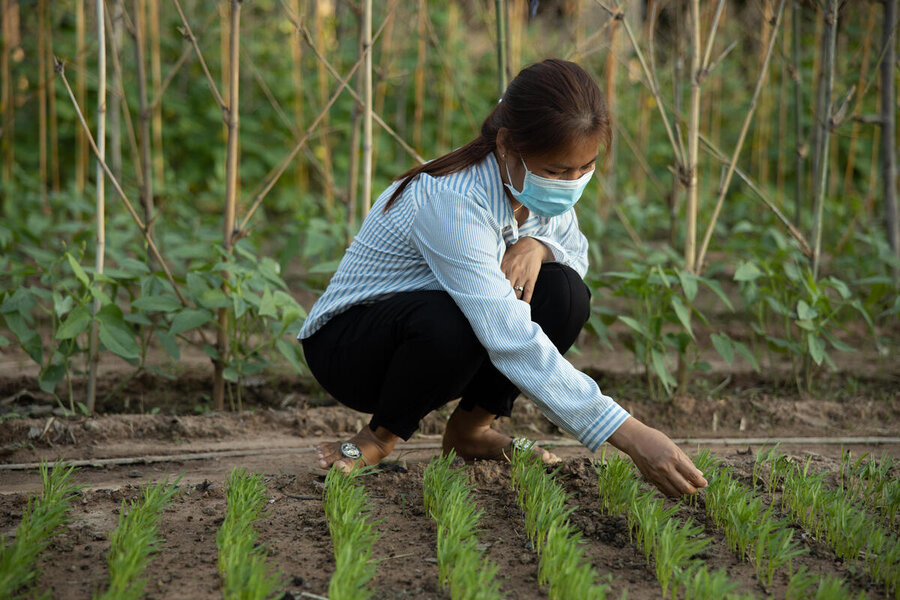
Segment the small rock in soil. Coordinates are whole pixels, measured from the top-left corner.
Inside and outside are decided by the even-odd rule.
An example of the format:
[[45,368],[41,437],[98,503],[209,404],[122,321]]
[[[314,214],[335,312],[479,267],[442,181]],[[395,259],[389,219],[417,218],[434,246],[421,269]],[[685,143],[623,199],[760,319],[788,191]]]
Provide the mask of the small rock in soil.
[[128,477],[134,478],[138,478],[142,476],[141,473],[137,470],[133,470],[128,473]]

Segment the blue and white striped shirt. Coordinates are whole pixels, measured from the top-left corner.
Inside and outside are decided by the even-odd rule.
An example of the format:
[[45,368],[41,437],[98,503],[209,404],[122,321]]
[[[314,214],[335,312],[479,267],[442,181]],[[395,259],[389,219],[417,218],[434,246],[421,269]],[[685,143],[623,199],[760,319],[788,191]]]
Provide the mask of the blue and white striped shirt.
[[568,265],[583,277],[587,269],[587,241],[578,227],[574,209],[558,217],[544,218],[531,215],[520,229],[504,191],[498,166],[492,154],[483,161],[457,173],[439,177],[421,174],[412,181],[388,212],[382,210],[398,183],[392,184],[376,201],[326,289],[312,309],[297,337],[310,337],[331,318],[358,304],[373,303],[403,291],[442,290],[448,292],[466,317],[493,364],[543,411],[550,420],[593,451],[627,419],[628,413],[598,388],[596,382],[566,361],[538,325],[531,321],[529,305],[517,298],[500,266],[506,247],[527,236],[540,240],[550,248],[556,261]]

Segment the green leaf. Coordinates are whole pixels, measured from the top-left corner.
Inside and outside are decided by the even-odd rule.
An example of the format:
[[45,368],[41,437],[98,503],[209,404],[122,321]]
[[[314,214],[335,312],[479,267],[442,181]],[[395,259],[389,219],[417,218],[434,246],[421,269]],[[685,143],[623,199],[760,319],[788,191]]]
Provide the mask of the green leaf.
[[852,295],[850,290],[846,283],[839,279],[833,276],[829,276],[826,280],[839,294],[843,300],[849,299]]
[[129,323],[144,326],[152,326],[153,322],[143,313],[139,312],[132,313],[124,314],[124,320]]
[[277,317],[277,312],[275,302],[271,291],[268,285],[266,284],[259,307],[259,316]]
[[696,275],[687,271],[681,270],[677,273],[686,298],[691,304],[694,300],[698,291],[698,279]]
[[131,329],[125,321],[121,310],[113,303],[102,308],[97,314],[97,318],[100,324],[99,333],[100,340],[109,351],[126,360],[138,359],[140,355],[140,348]]
[[807,337],[809,353],[816,365],[821,365],[825,355],[825,342],[820,337],[813,335],[808,335]]
[[156,336],[161,345],[168,355],[175,360],[180,360],[180,349],[176,341],[176,338],[169,332],[161,330],[156,330]]
[[674,296],[671,301],[671,304],[680,322],[692,339],[695,339],[691,326],[691,311],[684,304],[680,297]]
[[276,347],[280,352],[289,362],[294,368],[297,373],[303,373],[304,371],[298,358],[297,352],[297,348],[299,345],[299,341],[292,344],[283,338],[278,338],[276,341]]
[[824,330],[821,332],[831,346],[837,350],[843,352],[855,352],[855,348],[845,343],[827,331],[828,330]]
[[53,306],[54,312],[58,318],[62,318],[66,314],[71,311],[74,305],[74,297],[67,295],[63,296],[57,292],[53,292],[52,299],[53,297]]
[[807,331],[815,331],[816,327],[812,321],[807,319],[799,319],[794,322],[798,327]]
[[9,339],[2,335],[0,335],[0,347],[8,347],[11,343]]
[[730,337],[723,333],[713,333],[710,337],[713,344],[716,350],[729,366],[732,365],[734,357],[734,345]]
[[741,342],[732,340],[733,345],[739,354],[752,365],[755,371],[760,372],[760,366],[755,356],[745,344]]
[[641,323],[630,317],[624,316],[620,316],[617,318],[633,329],[641,335],[646,339],[653,339],[646,327]]
[[65,255],[68,260],[70,266],[77,279],[88,289],[90,286],[90,281],[85,271],[74,257],[69,253],[67,251]]
[[73,338],[85,331],[92,321],[92,316],[91,312],[87,307],[82,305],[75,308],[62,323],[57,332],[56,338],[62,340]]
[[176,297],[169,295],[151,295],[138,298],[131,302],[131,307],[148,312],[162,312],[166,313],[173,312],[183,307]]
[[752,281],[762,276],[764,273],[757,267],[755,263],[749,262],[743,262],[737,269],[733,278],[736,281]]
[[169,332],[173,336],[183,332],[203,326],[213,320],[213,313],[204,309],[193,309],[187,308],[182,310],[174,317]]
[[666,368],[664,355],[655,349],[651,351],[651,361],[654,371],[666,389],[667,394],[670,394],[672,388],[675,384],[674,378],[671,375]]
[[797,307],[797,312],[799,319],[804,320],[811,320],[818,316],[818,312],[813,308],[805,301],[801,299],[802,300],[798,300]]
[[236,369],[231,366],[227,366],[224,370],[222,375],[224,379],[230,382],[234,383],[239,380],[240,375]]
[[62,381],[65,376],[65,366],[62,364],[53,364],[42,370],[38,378],[39,388],[46,393],[53,394],[57,385]]
[[328,261],[315,265],[307,271],[312,274],[333,274],[337,269],[340,263],[340,259],[336,259],[334,260]]
[[721,286],[718,281],[706,278],[699,278],[708,288],[714,292],[729,310],[734,311],[734,307]]
[[202,292],[196,297],[198,304],[210,309],[225,308],[230,305],[230,301],[222,289],[210,287]]

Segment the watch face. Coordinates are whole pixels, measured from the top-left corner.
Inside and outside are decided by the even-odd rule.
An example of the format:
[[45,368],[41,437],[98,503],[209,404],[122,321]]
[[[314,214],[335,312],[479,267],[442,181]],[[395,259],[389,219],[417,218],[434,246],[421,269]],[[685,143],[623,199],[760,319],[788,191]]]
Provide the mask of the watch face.
[[352,459],[357,459],[361,456],[361,452],[359,448],[354,444],[347,442],[341,444],[341,453],[345,456]]

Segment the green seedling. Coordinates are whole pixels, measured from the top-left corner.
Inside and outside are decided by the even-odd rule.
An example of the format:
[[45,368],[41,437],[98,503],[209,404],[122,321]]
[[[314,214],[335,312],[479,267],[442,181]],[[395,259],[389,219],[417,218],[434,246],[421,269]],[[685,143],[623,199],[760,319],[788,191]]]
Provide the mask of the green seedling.
[[253,523],[263,517],[262,510],[266,503],[266,488],[260,474],[248,474],[244,468],[234,468],[226,481],[226,500],[227,508],[225,518],[217,534],[218,568],[223,581],[223,594],[226,600],[263,600],[272,596],[282,585],[281,573],[269,574],[270,568],[266,561],[266,550],[257,543],[257,535]]
[[106,592],[102,595],[96,597],[102,600],[114,600],[137,599],[142,597],[146,581],[142,576],[148,565],[153,554],[157,551],[161,540],[158,534],[158,522],[163,510],[177,493],[177,482],[171,485],[167,482],[153,484],[143,488],[140,499],[129,503],[123,500],[120,509],[118,524],[110,537],[110,548],[107,558],[109,569],[109,580]]
[[80,488],[73,483],[74,467],[57,461],[50,469],[44,462],[40,467],[42,490],[40,496],[29,499],[14,539],[10,541],[0,536],[0,598],[18,598],[27,596],[26,591],[19,592],[36,582],[38,577],[37,558],[48,546],[53,538],[69,520],[68,512],[72,501]]
[[456,454],[451,452],[446,456],[433,459],[425,469],[423,485],[424,502],[427,510],[438,525],[437,554],[440,580],[445,587],[449,587],[453,599],[490,600],[500,598],[499,584],[495,579],[498,567],[486,559],[477,546],[477,534],[483,511],[477,509],[472,497],[472,490],[464,470],[450,467]]
[[597,583],[597,572],[585,559],[580,544],[580,535],[568,520],[573,509],[565,507],[568,496],[556,482],[553,474],[548,474],[545,470],[541,458],[532,451],[533,444],[529,444],[524,448],[513,449],[511,465],[512,482],[517,494],[518,502],[525,515],[526,530],[539,556],[539,584],[547,586],[549,597],[553,600],[604,599],[610,589],[606,583]]
[[377,562],[372,558],[372,552],[377,536],[370,518],[370,508],[367,492],[360,482],[362,477],[371,469],[356,469],[348,474],[333,467],[326,476],[323,504],[334,549],[336,567],[329,583],[329,597],[333,600],[365,600],[373,594],[368,585],[375,574]]

